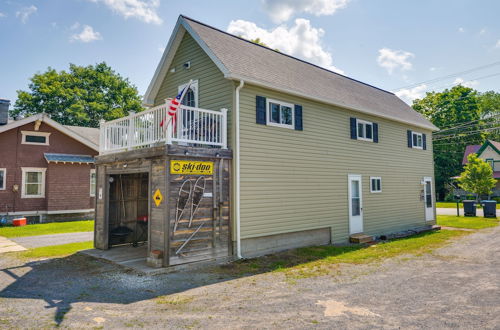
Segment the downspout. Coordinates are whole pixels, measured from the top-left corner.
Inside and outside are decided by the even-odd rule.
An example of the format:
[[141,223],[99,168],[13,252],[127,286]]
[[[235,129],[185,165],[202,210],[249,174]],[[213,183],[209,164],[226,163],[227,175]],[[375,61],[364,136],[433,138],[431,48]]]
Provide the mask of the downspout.
[[241,250],[240,210],[240,96],[239,92],[244,85],[244,81],[240,80],[238,87],[236,88],[235,103],[235,119],[234,117],[235,125],[235,146],[235,156],[236,160],[235,169],[235,174],[236,186],[235,190],[236,194],[235,202],[236,214],[236,232],[237,254],[237,259],[242,259]]

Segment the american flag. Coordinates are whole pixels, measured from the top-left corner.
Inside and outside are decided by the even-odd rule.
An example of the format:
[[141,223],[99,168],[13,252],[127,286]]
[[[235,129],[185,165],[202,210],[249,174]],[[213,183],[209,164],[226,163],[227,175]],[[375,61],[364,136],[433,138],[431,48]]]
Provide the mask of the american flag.
[[[169,109],[168,107],[168,112],[169,118],[168,116],[169,121],[172,120],[174,121],[174,127],[175,125],[175,119],[177,111],[185,95],[185,94],[190,87],[190,86],[192,82],[191,80],[179,93],[176,97],[170,100]],[[164,118],[160,123],[160,127],[164,126],[167,119],[168,118]]]

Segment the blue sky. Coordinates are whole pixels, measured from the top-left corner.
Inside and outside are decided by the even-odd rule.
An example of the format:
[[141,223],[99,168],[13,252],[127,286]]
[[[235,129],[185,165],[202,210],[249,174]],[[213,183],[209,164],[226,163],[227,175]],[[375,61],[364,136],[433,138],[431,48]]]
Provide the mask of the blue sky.
[[179,14],[183,14],[221,29],[251,38],[258,36],[270,46],[325,67],[342,72],[346,75],[391,91],[407,86],[412,86],[398,91],[399,95],[407,101],[424,95],[425,91],[440,90],[461,82],[482,91],[491,90],[500,91],[500,63],[475,71],[426,84],[422,82],[500,61],[500,1],[430,0],[409,1],[387,0],[288,0],[224,1],[110,0],[1,0],[0,8],[0,98],[16,99],[16,90],[27,90],[30,76],[47,68],[66,69],[69,63],[86,65],[104,61],[137,86],[141,95],[145,92]]

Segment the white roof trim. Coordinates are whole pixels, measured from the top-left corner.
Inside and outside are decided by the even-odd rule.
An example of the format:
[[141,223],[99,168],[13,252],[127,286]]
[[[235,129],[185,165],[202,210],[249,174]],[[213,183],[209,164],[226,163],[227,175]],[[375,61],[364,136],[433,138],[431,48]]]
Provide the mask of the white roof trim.
[[163,82],[167,74],[174,57],[185,33],[187,31],[221,71],[225,75],[231,74],[227,69],[206,44],[191,27],[181,15],[176,24],[160,61],[156,69],[153,77],[143,98],[143,105],[150,106],[154,104],[154,101]]
[[90,141],[84,137],[80,135],[51,119],[50,119],[46,114],[43,113],[35,115],[19,120],[15,121],[3,126],[0,126],[0,133],[28,124],[37,120],[40,120],[56,129],[70,137],[80,142],[90,148],[96,151],[99,151],[99,146]]
[[402,123],[416,127],[422,128],[433,131],[437,131],[439,130],[436,126],[432,125],[421,125],[396,118],[375,113],[370,112],[365,110],[351,107],[345,105],[327,101],[323,99],[314,97],[310,95],[289,89],[276,87],[275,85],[267,84],[264,82],[258,81],[254,79],[239,75],[227,74],[225,78],[238,81],[243,80],[247,83],[258,86],[267,88],[268,89],[293,95],[307,99],[335,106],[345,109],[361,113]]

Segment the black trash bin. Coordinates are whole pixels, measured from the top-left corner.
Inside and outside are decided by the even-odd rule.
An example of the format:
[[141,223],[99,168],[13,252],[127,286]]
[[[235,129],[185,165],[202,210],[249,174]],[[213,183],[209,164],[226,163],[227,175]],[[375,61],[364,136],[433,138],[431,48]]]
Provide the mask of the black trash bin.
[[464,200],[462,201],[464,208],[464,216],[476,216],[476,201],[474,200]]
[[495,218],[496,218],[496,203],[498,203],[494,200],[483,200],[482,203],[483,207],[483,211],[484,217]]

